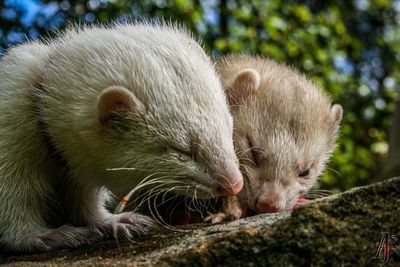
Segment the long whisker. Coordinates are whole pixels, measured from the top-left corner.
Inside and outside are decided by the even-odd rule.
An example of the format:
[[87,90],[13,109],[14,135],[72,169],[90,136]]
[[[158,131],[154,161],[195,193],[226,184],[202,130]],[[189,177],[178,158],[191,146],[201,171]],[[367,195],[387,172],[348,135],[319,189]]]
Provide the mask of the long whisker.
[[[145,191],[141,194],[140,194],[131,201],[130,202],[128,206],[132,205],[136,205],[137,208],[136,209],[140,208],[145,201],[146,203],[146,200],[142,198],[148,194],[148,191]],[[178,183],[184,184],[183,182],[175,181],[169,181],[167,182],[163,180],[161,180],[160,182],[159,180],[159,185],[156,186],[151,189],[152,191],[157,190],[158,190],[162,191],[162,187],[163,187],[169,184],[180,184]],[[141,199],[142,199],[139,203],[138,205],[136,202]]]
[[[159,195],[159,192],[155,197],[153,202],[153,206],[150,203],[150,197],[148,202],[149,206],[149,210],[152,215],[153,218],[161,225],[170,230],[175,231],[186,232],[187,230],[177,228],[166,223],[165,221],[160,214],[157,209],[156,202]],[[152,208],[153,207],[156,213],[157,216],[156,217],[152,209]]]
[[336,174],[341,178],[343,178],[343,176],[336,170],[332,168],[328,168],[330,167],[326,168],[327,170]]
[[106,171],[116,171],[127,170],[129,171],[134,170],[138,170],[135,168],[122,167],[120,168],[107,168]]
[[[164,179],[162,179],[166,177],[161,177],[155,178],[148,180],[150,176],[149,176],[144,179],[134,188],[126,195],[123,197],[118,205],[115,210],[116,213],[119,213],[123,211],[125,207],[128,203],[133,194],[147,186],[155,184],[160,184],[157,186],[152,189],[157,188],[170,184],[174,183],[175,184],[183,183],[183,182],[175,180],[171,180],[167,181]],[[129,203],[135,203],[137,199],[142,197],[144,195],[140,195],[134,200]],[[141,205],[137,206],[140,207]]]
[[[143,187],[149,185],[145,183],[141,183],[144,181],[141,181],[137,186],[132,189],[129,193],[122,198],[115,209],[114,213],[121,213],[124,209],[125,207],[128,203],[132,195]],[[155,181],[151,182],[154,183]]]

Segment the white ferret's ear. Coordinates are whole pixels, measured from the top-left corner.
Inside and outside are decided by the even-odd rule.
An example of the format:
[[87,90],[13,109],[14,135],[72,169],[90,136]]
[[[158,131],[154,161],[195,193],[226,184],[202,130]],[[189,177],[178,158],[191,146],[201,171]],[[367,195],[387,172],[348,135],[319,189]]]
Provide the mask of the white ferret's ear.
[[227,97],[230,105],[238,104],[241,100],[245,99],[249,96],[255,94],[257,90],[260,85],[260,75],[256,70],[248,68],[250,69],[245,69],[239,72],[236,76],[231,86],[226,90]]
[[118,114],[120,118],[121,117],[125,117],[129,113],[139,113],[143,112],[143,106],[141,102],[136,97],[132,92],[125,88],[120,86],[112,86],[103,90],[100,94],[98,101],[98,116],[99,122],[103,125],[107,124],[110,119],[117,117]]
[[333,105],[331,109],[331,113],[330,115],[333,122],[338,125],[342,119],[343,114],[343,110],[341,106],[342,105],[336,104],[334,105]]

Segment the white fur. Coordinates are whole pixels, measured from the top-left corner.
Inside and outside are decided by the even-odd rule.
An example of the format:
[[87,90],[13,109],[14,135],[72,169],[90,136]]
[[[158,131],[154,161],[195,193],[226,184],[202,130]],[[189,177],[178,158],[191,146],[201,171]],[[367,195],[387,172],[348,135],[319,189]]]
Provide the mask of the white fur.
[[[145,179],[157,179],[153,185],[188,195],[207,198],[218,195],[218,189],[234,190],[240,189],[242,181],[232,143],[232,121],[225,98],[211,63],[199,45],[184,31],[176,27],[138,23],[134,24],[68,30],[63,36],[45,44],[34,42],[11,49],[2,60],[0,70],[0,241],[7,249],[21,251],[45,250],[61,247],[72,247],[99,239],[98,230],[111,227],[114,234],[129,236],[140,228],[149,224],[148,219],[135,214],[132,220],[124,216],[109,214],[104,208],[103,185],[120,197]],[[109,125],[101,125],[99,117],[104,112],[100,107],[100,96],[103,90],[113,86],[128,89],[143,106],[143,112],[128,110],[115,121],[111,120]],[[49,229],[46,216],[54,216],[53,204],[60,208],[64,216],[58,225],[69,224],[74,226]],[[66,167],[49,155],[49,145],[54,147],[66,162]],[[130,171],[106,171],[111,168],[134,168]],[[38,126],[40,120],[46,126],[44,132]],[[43,135],[49,135],[47,143]]]

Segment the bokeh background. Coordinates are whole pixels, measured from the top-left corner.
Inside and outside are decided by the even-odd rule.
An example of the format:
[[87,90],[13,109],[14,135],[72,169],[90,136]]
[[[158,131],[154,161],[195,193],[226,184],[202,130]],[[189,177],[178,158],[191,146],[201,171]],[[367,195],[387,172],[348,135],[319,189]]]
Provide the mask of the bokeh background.
[[331,95],[335,102],[340,103],[344,109],[344,119],[338,147],[325,174],[318,183],[321,188],[337,191],[342,191],[358,185],[364,185],[378,180],[382,177],[383,165],[388,153],[388,134],[396,101],[399,96],[400,68],[400,0],[326,0],[322,1],[268,0],[263,1],[211,0],[202,1],[180,0],[169,1],[159,0],[130,1],[126,0],[66,0],[58,1],[36,0],[0,0],[0,56],[9,48],[23,41],[54,36],[55,32],[72,24],[107,23],[114,20],[123,21],[130,18],[162,18],[183,23],[202,39],[207,52],[214,56],[218,56],[232,52],[241,52],[264,55],[291,65],[303,72]]

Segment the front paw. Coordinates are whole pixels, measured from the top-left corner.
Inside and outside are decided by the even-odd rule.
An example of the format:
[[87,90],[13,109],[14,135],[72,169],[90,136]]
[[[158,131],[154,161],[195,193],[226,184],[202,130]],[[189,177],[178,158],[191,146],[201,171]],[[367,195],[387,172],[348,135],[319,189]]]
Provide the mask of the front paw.
[[209,223],[216,223],[229,222],[234,221],[240,219],[240,215],[228,213],[220,212],[216,213],[210,214],[204,220],[204,222]]
[[110,214],[100,226],[99,228],[106,232],[106,234],[110,235],[116,239],[120,238],[125,239],[133,239],[134,237],[138,237],[148,235],[152,229],[156,227],[154,220],[147,216],[132,212],[125,212],[118,214]]

